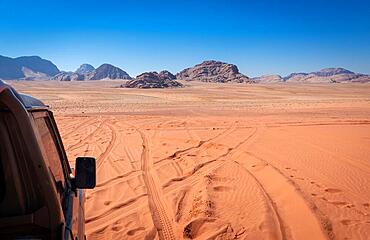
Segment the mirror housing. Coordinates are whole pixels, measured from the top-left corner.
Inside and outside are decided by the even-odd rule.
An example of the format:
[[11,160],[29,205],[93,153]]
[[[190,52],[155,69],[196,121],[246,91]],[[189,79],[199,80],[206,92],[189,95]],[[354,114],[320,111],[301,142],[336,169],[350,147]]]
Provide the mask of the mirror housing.
[[78,157],[76,158],[75,171],[75,187],[79,189],[93,189],[96,185],[96,162],[95,158],[91,157]]

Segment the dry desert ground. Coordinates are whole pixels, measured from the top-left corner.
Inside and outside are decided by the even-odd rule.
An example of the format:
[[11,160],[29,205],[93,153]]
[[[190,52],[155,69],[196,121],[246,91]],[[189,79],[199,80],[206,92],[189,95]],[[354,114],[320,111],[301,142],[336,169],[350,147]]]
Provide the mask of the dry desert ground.
[[72,167],[77,156],[95,156],[97,160],[97,185],[95,189],[87,191],[86,212],[86,228],[88,239],[336,239],[370,239],[370,84],[273,85],[216,84],[184,83],[190,86],[178,89],[120,89],[120,81],[72,82],[57,82],[53,81],[25,82],[11,82],[17,90],[40,98],[53,109]]

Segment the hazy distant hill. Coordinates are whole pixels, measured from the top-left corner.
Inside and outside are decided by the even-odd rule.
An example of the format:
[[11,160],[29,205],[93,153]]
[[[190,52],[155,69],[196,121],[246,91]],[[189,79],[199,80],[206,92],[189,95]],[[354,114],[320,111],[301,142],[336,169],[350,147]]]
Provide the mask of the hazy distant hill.
[[11,80],[12,79],[26,79],[30,80],[39,79],[47,79],[59,73],[60,72],[58,68],[51,61],[43,59],[37,56],[27,56],[15,58],[11,58],[2,56],[0,56],[0,78]]
[[179,79],[189,81],[215,82],[221,83],[232,82],[244,83],[243,82],[249,83],[252,82],[248,77],[240,73],[236,65],[226,63],[218,61],[211,60],[209,61],[205,61],[200,64],[198,64],[193,67],[185,69],[177,74],[176,73],[176,78]]
[[355,73],[350,71],[343,68],[326,68],[319,71],[308,73],[291,74],[283,79],[287,82],[292,82],[315,83],[331,83],[352,82],[370,82],[370,76],[368,75]]
[[0,78],[5,79],[19,79],[25,77],[21,67],[14,59],[0,55]]
[[283,78],[279,75],[261,75],[263,76],[252,78],[251,80],[256,83],[278,83],[283,81]]
[[272,82],[277,83],[281,82],[292,83],[340,83],[359,82],[361,83],[370,82],[370,75],[355,73],[343,68],[326,68],[319,71],[308,73],[300,72],[302,73],[292,73],[287,76],[283,78],[277,75],[273,75],[257,77],[252,79],[257,83],[270,83]]

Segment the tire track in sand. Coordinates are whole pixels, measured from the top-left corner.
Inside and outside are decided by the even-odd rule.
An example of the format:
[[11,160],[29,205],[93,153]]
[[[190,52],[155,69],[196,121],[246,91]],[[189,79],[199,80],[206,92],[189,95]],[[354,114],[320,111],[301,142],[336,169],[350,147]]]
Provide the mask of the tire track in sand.
[[321,220],[312,209],[307,201],[285,176],[277,169],[268,162],[247,151],[242,151],[249,156],[261,163],[250,166],[246,166],[245,158],[239,158],[234,161],[252,175],[258,183],[262,191],[265,192],[267,201],[271,202],[281,228],[283,239],[328,239],[329,235],[323,228]]
[[117,137],[116,131],[112,125],[110,124],[106,124],[110,130],[112,134],[112,136],[111,140],[108,145],[106,149],[97,159],[97,165],[96,169],[98,170],[102,165],[109,154],[112,150],[115,145],[115,144]]
[[[88,119],[86,119],[85,121],[81,121],[81,122],[75,125],[72,125],[65,128],[64,128],[65,130],[70,130],[70,131],[67,132],[67,133],[63,134],[63,137],[66,138],[77,131],[75,131],[83,127],[85,127],[85,126],[89,126],[90,124],[93,124],[89,122],[91,122],[94,121],[94,118],[88,118]],[[72,130],[70,130],[71,128]],[[95,123],[95,122],[94,122]]]
[[193,150],[199,149],[200,148],[204,145],[217,139],[222,138],[223,138],[229,135],[234,131],[236,130],[236,123],[234,122],[233,124],[223,131],[212,137],[208,139],[204,140],[200,140],[197,145],[193,146],[183,149],[175,151],[173,154],[167,157],[161,159],[156,162],[156,164],[157,164],[166,160],[171,160],[175,158],[180,157],[184,154],[185,154]]
[[153,162],[151,162],[150,157],[149,142],[147,136],[139,129],[137,129],[142,139],[142,146],[143,148],[141,158],[142,164],[141,169],[142,167],[144,181],[147,188],[148,194],[149,207],[152,215],[153,222],[157,230],[160,239],[176,239],[171,220],[169,219],[164,206],[163,201],[158,190],[159,188],[153,178],[151,174],[151,170],[153,167]]
[[[199,163],[193,167],[192,171],[191,171],[184,175],[170,179],[166,183],[162,184],[164,189],[171,187],[171,189],[176,189],[182,185],[187,184],[192,184],[191,181],[202,175],[206,174],[219,167],[225,163],[223,162],[230,160],[232,155],[243,145],[249,144],[254,141],[257,136],[258,132],[258,127],[256,127],[251,134],[235,145],[231,147],[229,146],[225,152],[221,154],[216,156],[212,159],[210,159],[204,162]],[[220,139],[224,138],[230,134],[235,130],[233,125],[229,130],[230,132],[226,133],[226,131],[216,137],[209,140],[210,142],[216,139]],[[210,165],[215,162],[219,162],[212,166]],[[191,148],[194,149],[200,150],[200,147],[196,148]],[[229,160],[221,160],[226,157]],[[170,192],[171,190],[166,189]]]
[[84,137],[80,139],[77,143],[70,145],[66,148],[66,151],[71,151],[83,146],[83,145],[93,137],[94,137],[96,133],[100,130],[101,130],[104,125],[104,120],[101,120],[98,124],[97,126],[91,133]]

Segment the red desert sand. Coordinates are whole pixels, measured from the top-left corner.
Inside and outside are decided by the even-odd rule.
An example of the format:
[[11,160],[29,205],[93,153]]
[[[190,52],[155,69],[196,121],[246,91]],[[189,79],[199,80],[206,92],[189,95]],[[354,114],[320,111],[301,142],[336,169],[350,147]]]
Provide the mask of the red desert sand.
[[72,167],[77,156],[95,156],[97,160],[97,187],[87,192],[86,211],[86,227],[88,239],[305,239],[370,239],[370,84],[276,85],[213,84],[195,84],[179,89],[154,90],[120,89],[121,81],[79,82],[17,82],[11,83],[17,90],[41,98],[55,113]]

